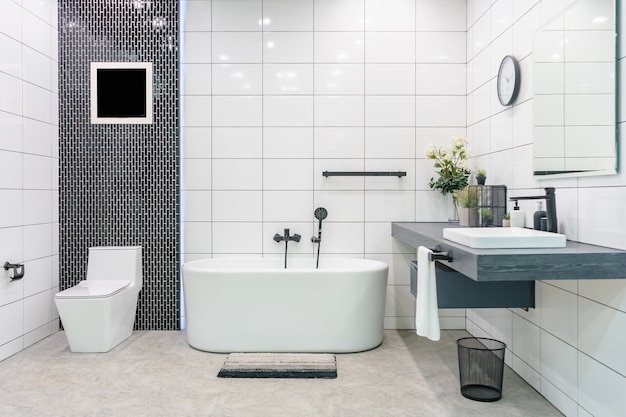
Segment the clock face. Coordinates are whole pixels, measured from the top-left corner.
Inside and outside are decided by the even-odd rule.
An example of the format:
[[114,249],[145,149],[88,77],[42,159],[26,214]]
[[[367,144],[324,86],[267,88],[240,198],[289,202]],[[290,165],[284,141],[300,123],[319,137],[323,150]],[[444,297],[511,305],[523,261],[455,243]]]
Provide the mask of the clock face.
[[497,92],[500,103],[505,106],[511,104],[515,99],[519,91],[520,79],[519,67],[517,62],[513,56],[505,56],[500,65],[497,80]]

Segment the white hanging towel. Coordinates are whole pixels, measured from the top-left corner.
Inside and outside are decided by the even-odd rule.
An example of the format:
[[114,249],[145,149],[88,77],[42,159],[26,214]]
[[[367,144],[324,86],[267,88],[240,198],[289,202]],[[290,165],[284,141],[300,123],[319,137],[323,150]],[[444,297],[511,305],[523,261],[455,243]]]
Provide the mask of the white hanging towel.
[[428,258],[432,251],[426,247],[420,246],[417,252],[417,287],[415,320],[416,332],[418,335],[426,337],[434,341],[440,340],[440,328],[438,310],[436,280],[435,261]]

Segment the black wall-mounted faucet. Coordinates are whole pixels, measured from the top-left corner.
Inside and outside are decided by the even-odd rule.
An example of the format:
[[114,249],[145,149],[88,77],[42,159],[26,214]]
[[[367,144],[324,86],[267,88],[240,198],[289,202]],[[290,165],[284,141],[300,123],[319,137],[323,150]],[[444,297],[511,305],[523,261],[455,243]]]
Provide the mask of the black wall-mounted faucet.
[[514,197],[510,197],[510,201],[527,200],[533,200],[542,199],[546,201],[546,209],[547,227],[547,231],[550,232],[558,233],[558,223],[557,218],[556,205],[555,188],[551,187],[547,187],[545,190],[545,195],[541,196],[530,196]]
[[286,270],[287,266],[288,242],[291,241],[300,242],[301,236],[302,235],[296,234],[290,236],[290,231],[287,227],[285,230],[284,228],[284,235],[282,236],[277,233],[274,235],[273,240],[278,243],[284,240],[285,244],[284,267]]

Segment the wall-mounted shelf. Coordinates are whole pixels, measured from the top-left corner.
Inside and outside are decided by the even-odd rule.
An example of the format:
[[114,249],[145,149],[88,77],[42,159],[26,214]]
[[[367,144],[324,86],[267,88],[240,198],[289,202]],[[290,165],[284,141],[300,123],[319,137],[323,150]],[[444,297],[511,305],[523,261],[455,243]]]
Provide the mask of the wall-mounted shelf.
[[572,279],[615,279],[626,278],[624,267],[626,263],[626,251],[577,242],[567,241],[566,248],[516,249],[476,249],[453,242],[443,238],[443,228],[458,227],[446,222],[413,222],[409,223],[392,223],[392,236],[415,248],[420,246],[433,247],[440,246],[441,251],[453,251],[455,261],[443,263],[475,281],[522,281]]
[[388,176],[403,177],[407,175],[406,171],[325,171],[321,174],[325,177],[336,176]]

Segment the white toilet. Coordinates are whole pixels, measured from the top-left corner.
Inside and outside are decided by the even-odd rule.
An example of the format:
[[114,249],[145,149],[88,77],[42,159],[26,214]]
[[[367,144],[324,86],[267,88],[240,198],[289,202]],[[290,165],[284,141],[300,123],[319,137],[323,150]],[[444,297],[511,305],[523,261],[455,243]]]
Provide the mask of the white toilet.
[[77,285],[55,294],[55,302],[72,352],[107,352],[130,336],[133,330],[139,292],[142,286],[142,246],[127,246],[125,247],[95,247],[89,248],[87,273],[86,278]]

